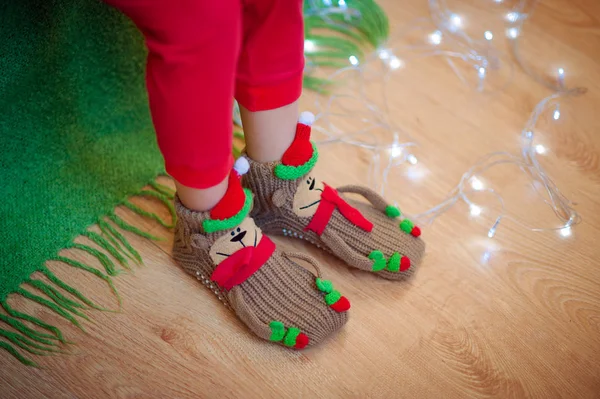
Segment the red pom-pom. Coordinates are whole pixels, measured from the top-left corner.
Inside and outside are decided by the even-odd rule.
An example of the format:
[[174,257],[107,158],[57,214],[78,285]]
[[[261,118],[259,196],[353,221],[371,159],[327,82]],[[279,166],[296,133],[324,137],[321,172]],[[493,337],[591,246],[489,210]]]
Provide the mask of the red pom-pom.
[[313,148],[310,139],[310,135],[311,127],[298,122],[294,140],[290,146],[282,156],[282,164],[289,166],[299,166],[309,161],[313,154]]
[[210,215],[211,219],[218,220],[223,220],[231,217],[237,214],[243,207],[245,200],[245,194],[241,185],[240,180],[235,171],[232,171],[229,176],[229,181],[227,190],[225,194],[218,204],[211,210]]
[[421,231],[419,227],[415,225],[411,231],[411,235],[413,235],[415,237],[419,237],[421,235]]
[[296,338],[296,343],[294,346],[295,349],[301,349],[305,348],[308,344],[309,342],[309,338],[304,333],[300,333]]
[[405,271],[409,269],[411,265],[411,262],[409,258],[405,256],[402,256],[399,270],[401,271]]
[[345,296],[341,296],[338,301],[331,305],[330,304],[331,309],[332,309],[337,312],[344,312],[350,309],[351,306],[349,301],[348,300]]

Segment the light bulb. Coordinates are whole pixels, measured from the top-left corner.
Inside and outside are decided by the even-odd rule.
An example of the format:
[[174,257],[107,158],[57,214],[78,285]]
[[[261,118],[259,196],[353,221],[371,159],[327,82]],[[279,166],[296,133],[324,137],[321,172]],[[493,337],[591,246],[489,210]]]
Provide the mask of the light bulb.
[[385,49],[381,49],[378,51],[378,55],[381,60],[386,60],[390,58],[390,54],[389,50]]
[[481,259],[482,263],[484,264],[488,263],[491,257],[491,252],[489,251],[485,251],[482,256]]
[[544,154],[546,153],[546,149],[543,145],[539,144],[535,146],[535,151],[539,154]]
[[473,216],[478,216],[480,215],[482,211],[481,207],[477,206],[478,205],[471,204],[470,207],[470,215]]
[[486,73],[486,69],[482,67],[480,67],[478,71],[479,76],[480,78],[484,78]]
[[407,156],[407,160],[410,164],[415,165],[418,163],[417,157],[412,154],[410,154]]
[[308,39],[304,41],[304,51],[306,52],[310,52],[315,51],[316,47],[314,42],[312,40],[308,40]]
[[510,12],[506,14],[506,19],[510,22],[515,22],[517,21],[519,17],[519,13],[515,12]]
[[437,30],[429,35],[429,42],[435,45],[439,45],[441,43],[442,39],[442,35],[441,31]]
[[400,68],[403,64],[403,63],[399,58],[394,56],[391,60],[390,59],[389,65],[391,69],[396,69]]
[[391,157],[395,158],[400,156],[402,152],[402,147],[398,146],[395,143],[390,150],[390,153]]
[[559,68],[558,71],[558,73],[560,77],[564,77],[564,74],[565,72],[563,68]]
[[459,15],[453,14],[452,14],[450,18],[450,20],[452,24],[455,28],[460,28],[462,25],[462,19]]
[[517,28],[514,27],[507,30],[507,35],[509,38],[516,39],[519,34],[519,32]]
[[489,41],[493,39],[493,33],[491,31],[488,31],[484,32],[484,35],[485,39]]
[[559,110],[557,110],[559,109],[555,110],[553,114],[553,118],[554,120],[558,120],[559,119],[561,115]]
[[565,227],[559,230],[559,232],[562,237],[566,237],[571,236],[572,233],[570,225]]
[[344,0],[338,0],[338,3],[339,7],[343,9],[346,8],[347,4],[346,6],[346,1]]
[[349,62],[354,66],[355,66],[359,64],[358,58],[355,56],[353,55],[349,57]]
[[493,238],[495,234],[496,230],[496,227],[492,227],[488,232],[488,236],[489,238]]
[[472,177],[471,180],[471,185],[473,189],[478,191],[483,190],[484,186],[483,182],[478,178],[476,177]]

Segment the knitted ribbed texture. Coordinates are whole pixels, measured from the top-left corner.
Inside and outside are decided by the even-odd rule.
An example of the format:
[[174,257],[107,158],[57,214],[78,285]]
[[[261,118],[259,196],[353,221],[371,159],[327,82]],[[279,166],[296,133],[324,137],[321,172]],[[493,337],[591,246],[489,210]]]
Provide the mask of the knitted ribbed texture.
[[[388,203],[373,191],[363,187],[351,186],[343,187],[338,190],[348,203],[359,210],[375,226],[371,232],[366,232],[351,223],[336,209],[322,235],[320,236],[313,232],[304,230],[312,218],[297,216],[293,211],[292,205],[294,196],[300,183],[304,181],[305,176],[295,180],[282,180],[275,176],[274,169],[279,162],[259,163],[250,159],[250,172],[245,175],[242,184],[255,192],[255,206],[252,213],[256,223],[266,233],[290,236],[305,239],[337,256],[351,266],[368,271],[372,271],[373,261],[367,257],[374,250],[380,250],[387,260],[397,252],[411,259],[411,266],[408,270],[395,272],[384,270],[374,272],[382,277],[396,280],[408,278],[412,275],[421,262],[425,248],[423,240],[406,233],[399,228],[400,219],[391,218],[385,214]],[[359,193],[369,200],[369,204],[353,200],[341,193],[345,191]]]
[[259,337],[267,340],[271,339],[272,331],[269,325],[272,321],[282,322],[286,328],[296,327],[309,338],[309,345],[314,345],[341,328],[347,320],[347,313],[343,312],[339,313],[327,306],[324,293],[318,290],[315,280],[320,274],[314,275],[293,261],[291,253],[289,256],[276,250],[267,262],[256,272],[241,284],[228,291],[223,291],[215,283],[210,281],[210,276],[216,267],[209,254],[210,248],[220,237],[230,234],[230,230],[206,234],[202,228],[202,222],[209,217],[209,212],[195,212],[188,209],[176,197],[175,204],[178,217],[173,250],[173,258],[185,271],[194,276],[210,289]]

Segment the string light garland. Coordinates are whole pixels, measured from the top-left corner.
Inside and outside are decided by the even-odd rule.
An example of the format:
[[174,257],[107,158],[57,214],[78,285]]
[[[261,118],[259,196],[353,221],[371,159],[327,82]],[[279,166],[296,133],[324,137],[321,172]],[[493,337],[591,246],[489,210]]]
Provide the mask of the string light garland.
[[[363,57],[358,52],[348,58],[348,63],[331,74],[326,80],[333,81],[347,73],[353,74],[358,85],[355,94],[332,94],[323,104],[320,99],[316,99],[316,106],[320,111],[317,117],[321,122],[316,127],[325,137],[321,144],[338,142],[372,151],[373,155],[369,173],[371,186],[379,180],[379,191],[383,194],[391,169],[407,162],[413,165],[418,163],[416,156],[409,151],[418,145],[407,134],[390,120],[388,102],[384,90],[381,108],[369,99],[366,93],[367,73],[366,67],[374,62],[380,62],[388,67],[380,77],[383,85],[392,77],[391,72],[404,66],[411,58],[442,57],[461,82],[470,86],[469,79],[454,62],[459,59],[472,69],[476,78],[476,91],[485,91],[488,77],[503,68],[508,71],[509,78],[497,91],[505,89],[511,82],[514,72],[514,64],[502,62],[499,53],[492,44],[495,35],[492,30],[486,30],[480,38],[475,39],[468,35],[463,28],[465,24],[463,17],[450,11],[444,0],[428,0],[431,18],[420,18],[400,32],[401,38],[416,30],[423,30],[433,22],[435,29],[427,34],[423,44],[403,45],[393,49],[384,43],[380,44],[375,52]],[[536,81],[550,89],[554,92],[540,101],[534,109],[521,133],[521,152],[516,154],[505,151],[492,152],[483,156],[461,176],[459,182],[443,201],[424,212],[410,216],[421,224],[429,224],[459,202],[464,202],[468,206],[470,217],[479,217],[487,208],[472,199],[484,193],[494,197],[499,206],[499,211],[486,235],[493,239],[501,222],[509,220],[530,231],[558,231],[562,237],[570,237],[572,227],[582,221],[580,216],[540,164],[537,157],[548,150],[535,141],[536,124],[544,113],[551,112],[554,121],[561,119],[560,101],[566,98],[585,94],[586,88],[566,88],[564,68],[559,68],[554,79],[537,75],[523,60],[519,51],[519,43],[525,21],[529,18],[537,0],[522,0],[504,16],[507,24],[505,33],[512,58],[519,67]],[[530,225],[508,212],[503,198],[498,191],[484,184],[481,175],[496,165],[516,165],[528,180],[543,202],[551,208],[562,224],[557,227],[538,227]],[[360,12],[339,1],[323,1],[323,5],[317,7],[325,16],[336,15],[348,15],[342,19],[349,24],[360,18]],[[364,127],[351,132],[338,128],[332,120],[336,117],[359,119]],[[334,111],[334,106],[346,100],[358,101],[366,113]],[[375,130],[385,131],[388,138],[384,140],[369,134]],[[402,142],[400,137],[410,139]],[[499,4],[503,0],[493,0]]]

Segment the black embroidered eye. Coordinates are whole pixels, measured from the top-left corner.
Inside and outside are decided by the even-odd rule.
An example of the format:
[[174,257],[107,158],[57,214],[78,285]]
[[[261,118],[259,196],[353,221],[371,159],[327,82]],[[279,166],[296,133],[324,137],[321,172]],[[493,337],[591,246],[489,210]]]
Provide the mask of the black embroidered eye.
[[235,231],[232,231],[231,234],[233,237],[235,235]]
[[241,230],[239,226],[237,229],[237,232],[240,232]]

